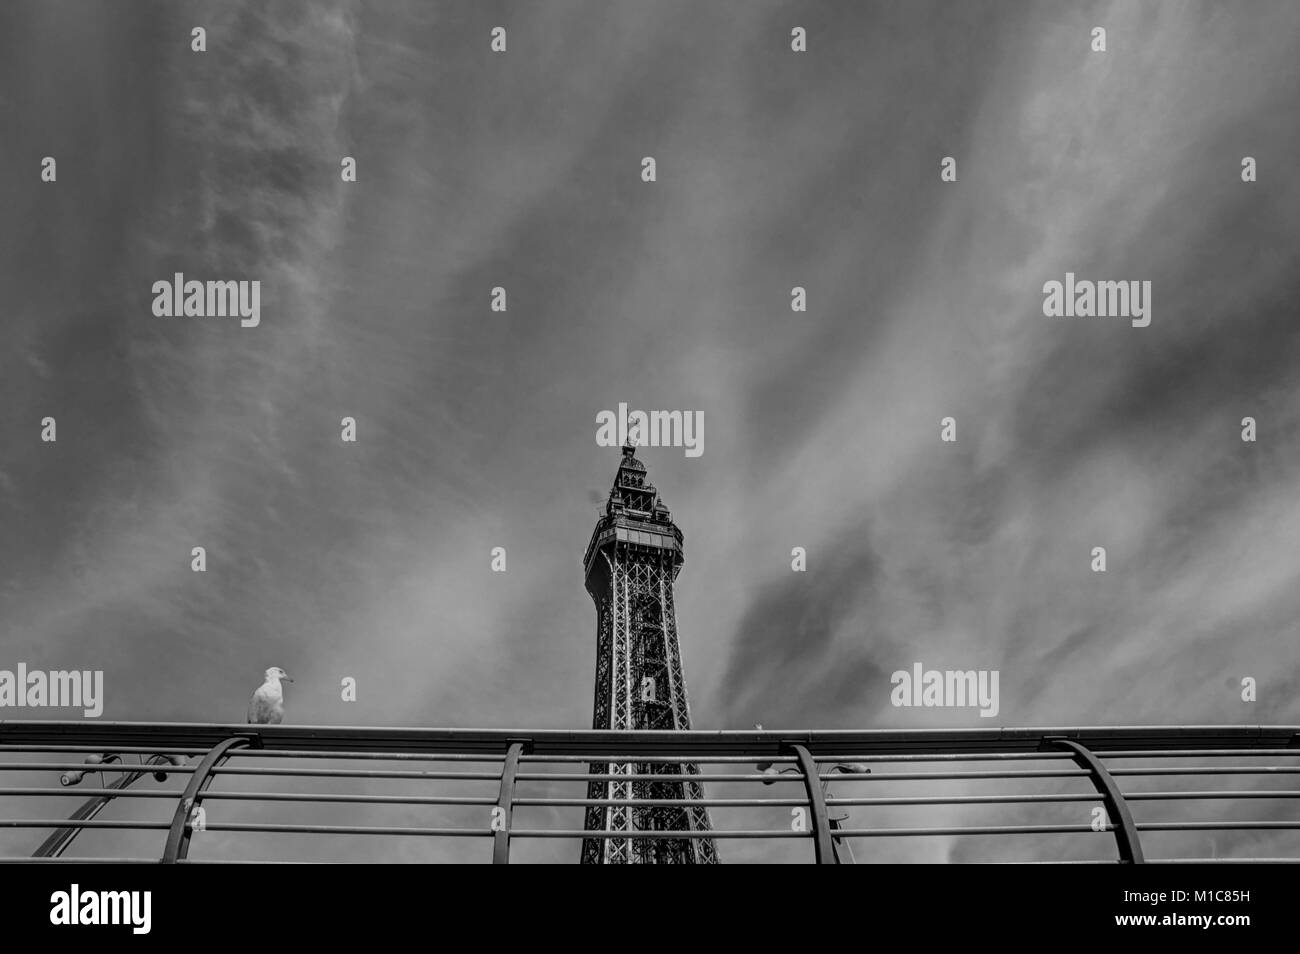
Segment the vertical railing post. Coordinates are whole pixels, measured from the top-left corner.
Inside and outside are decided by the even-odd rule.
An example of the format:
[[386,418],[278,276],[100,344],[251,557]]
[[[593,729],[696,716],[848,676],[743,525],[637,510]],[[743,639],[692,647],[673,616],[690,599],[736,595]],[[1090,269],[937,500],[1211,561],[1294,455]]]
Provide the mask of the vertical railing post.
[[797,757],[800,769],[804,778],[812,816],[811,820],[815,854],[815,863],[820,864],[836,864],[838,861],[831,841],[829,820],[824,791],[822,787],[817,764],[806,747],[800,744],[790,744],[790,748]]
[[192,774],[186,788],[177,803],[161,862],[167,864],[186,858],[190,841],[189,817],[201,794],[211,782],[213,769],[225,759],[230,749],[247,745],[256,739],[247,736],[237,736],[224,739],[209,750]]
[[1121,863],[1144,863],[1144,858],[1137,830],[1126,800],[1113,777],[1107,770],[1095,753],[1079,743],[1063,737],[1048,737],[1043,740],[1045,744],[1067,749],[1072,752],[1076,761],[1090,772],[1093,783],[1104,800],[1108,813],[1115,823],[1115,836]]
[[509,864],[510,834],[512,820],[514,792],[519,761],[525,743],[521,741],[512,741],[509,745],[503,764],[497,809],[494,813],[493,825],[494,833],[493,864]]

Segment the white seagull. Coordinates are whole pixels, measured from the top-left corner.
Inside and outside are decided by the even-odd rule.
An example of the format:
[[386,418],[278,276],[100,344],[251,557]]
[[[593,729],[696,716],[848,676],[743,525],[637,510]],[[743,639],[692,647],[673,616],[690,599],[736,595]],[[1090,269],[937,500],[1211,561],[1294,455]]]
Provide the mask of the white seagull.
[[280,724],[283,718],[284,698],[281,680],[293,682],[284,670],[278,667],[270,667],[265,672],[265,682],[253,693],[248,707],[247,722],[251,724]]

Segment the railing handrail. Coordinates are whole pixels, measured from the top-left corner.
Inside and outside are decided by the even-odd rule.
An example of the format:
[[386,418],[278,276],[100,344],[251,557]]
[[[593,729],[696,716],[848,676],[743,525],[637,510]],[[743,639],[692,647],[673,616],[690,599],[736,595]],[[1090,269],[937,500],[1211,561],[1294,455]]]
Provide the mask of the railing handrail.
[[1048,737],[1060,737],[1084,744],[1090,751],[1131,750],[1137,742],[1147,749],[1210,748],[1300,748],[1300,727],[1280,725],[1204,725],[899,729],[622,731],[608,730],[319,726],[14,720],[0,720],[0,744],[102,744],[108,747],[141,745],[206,749],[235,734],[259,738],[263,749],[337,750],[345,745],[376,751],[415,751],[433,748],[452,754],[503,754],[511,741],[523,738],[530,740],[530,756],[581,755],[603,760],[626,755],[685,755],[705,762],[708,755],[787,756],[791,744],[806,745],[818,759],[846,755],[1039,751]]

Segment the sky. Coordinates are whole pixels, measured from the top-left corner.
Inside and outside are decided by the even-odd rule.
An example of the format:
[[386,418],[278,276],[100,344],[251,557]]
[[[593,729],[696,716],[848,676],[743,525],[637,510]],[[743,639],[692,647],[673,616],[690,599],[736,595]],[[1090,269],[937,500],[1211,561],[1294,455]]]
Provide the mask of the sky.
[[[640,454],[686,540],[675,605],[695,728],[1300,723],[1300,328],[1300,186],[1286,168],[1298,152],[1300,6],[1279,0],[1236,10],[1214,3],[330,2],[92,4],[17,0],[0,9],[0,332],[0,668],[104,670],[106,720],[237,722],[267,666],[293,674],[285,720],[301,724],[580,727],[590,725],[596,615],[583,587],[582,556],[620,455],[596,442],[596,415],[619,405],[703,414],[703,454],[649,447]],[[180,271],[193,278],[261,281],[261,323],[154,315],[152,285]],[[1000,712],[891,706],[891,672],[925,668],[1000,671]],[[1043,285],[1070,272],[1082,279],[1151,281],[1151,322],[1044,316]],[[6,718],[73,718],[73,709],[4,714]],[[492,27],[507,27],[507,52],[490,51]],[[807,29],[807,53],[791,51],[792,27]],[[807,312],[791,311],[792,287],[807,289]],[[40,181],[44,156],[57,158],[57,181]],[[1242,182],[1242,157],[1256,158],[1258,181]],[[357,442],[341,441],[341,418],[357,420]],[[1258,700],[1242,701],[1241,678],[1258,680]],[[508,311],[490,309],[493,287],[507,289]],[[192,547],[206,548],[207,571],[191,571]],[[507,572],[492,572],[492,548],[506,548]],[[57,419],[57,441],[40,440],[44,417]],[[1093,27],[1107,29],[1107,51],[1091,50]],[[343,156],[356,158],[356,182],[339,176]],[[206,29],[207,52],[191,50],[193,27]],[[944,156],[956,159],[956,182],[940,180]],[[641,181],[644,156],[656,158],[656,182]],[[357,680],[356,702],[340,699],[343,678]]]

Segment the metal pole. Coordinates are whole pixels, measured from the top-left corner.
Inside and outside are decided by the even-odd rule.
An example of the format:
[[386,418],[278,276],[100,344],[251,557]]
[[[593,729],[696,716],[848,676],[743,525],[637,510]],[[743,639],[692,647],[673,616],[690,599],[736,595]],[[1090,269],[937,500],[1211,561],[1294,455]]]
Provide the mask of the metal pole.
[[234,736],[223,740],[209,750],[199,765],[191,775],[186,788],[178,802],[169,831],[161,863],[174,863],[187,857],[190,839],[188,820],[193,807],[211,781],[213,768],[225,760],[230,749],[244,746],[255,740],[247,736]]
[[1096,787],[1103,797],[1108,812],[1115,823],[1115,835],[1121,863],[1144,863],[1144,858],[1137,831],[1125,797],[1114,779],[1094,753],[1084,746],[1072,740],[1061,737],[1046,737],[1043,743],[1072,751],[1079,764],[1089,770]]

